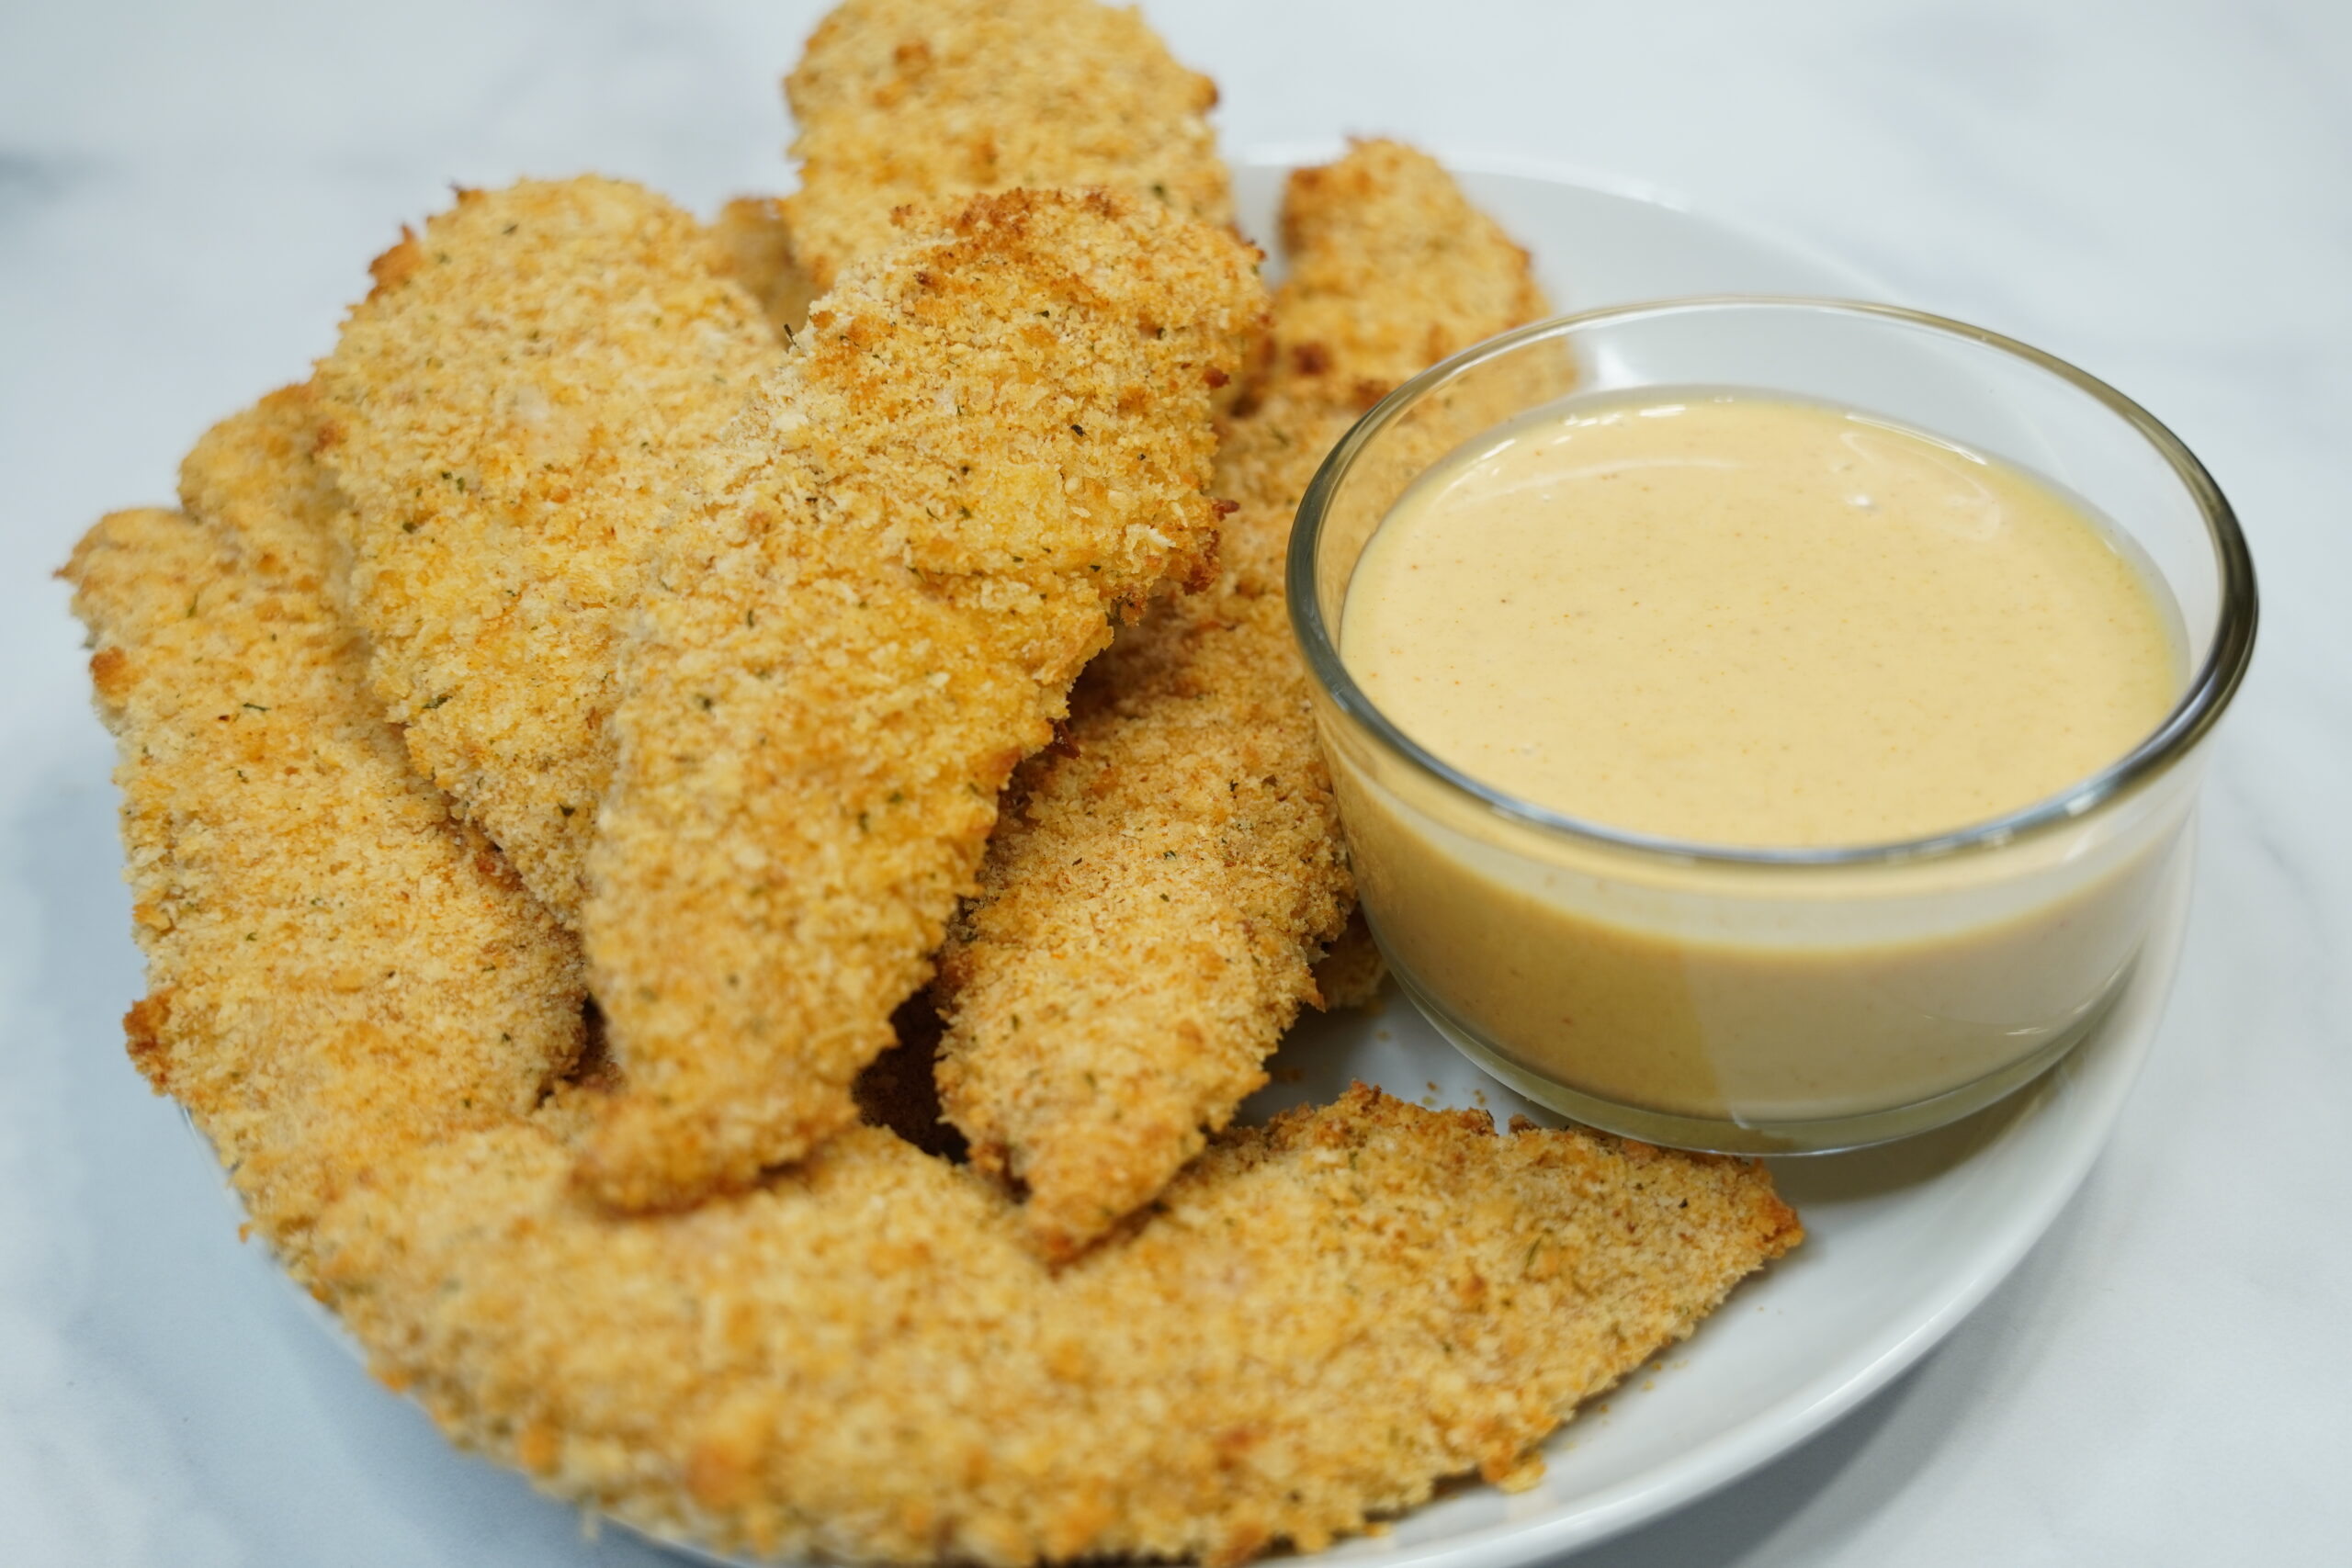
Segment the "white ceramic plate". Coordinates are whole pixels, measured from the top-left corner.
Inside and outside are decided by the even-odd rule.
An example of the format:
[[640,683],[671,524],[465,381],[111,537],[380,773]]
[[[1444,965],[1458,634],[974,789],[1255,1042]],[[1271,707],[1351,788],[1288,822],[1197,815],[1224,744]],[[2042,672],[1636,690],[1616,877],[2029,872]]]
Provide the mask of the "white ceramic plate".
[[[1453,1490],[1379,1536],[1342,1543],[1326,1560],[1377,1559],[1396,1568],[1517,1568],[1587,1546],[1701,1497],[1792,1448],[1893,1380],[1958,1325],[2007,1275],[2056,1216],[2103,1145],[2154,1032],[2186,928],[2188,855],[2165,886],[2157,924],[2124,995],[2083,1046],[2033,1089],[1952,1128],[1883,1150],[1774,1164],[1781,1191],[1798,1207],[1810,1236],[1799,1251],[1740,1290],[1692,1339],[1566,1425],[1546,1446],[1547,1473],[1535,1489],[1511,1496],[1475,1483]],[[1655,193],[1460,159],[1464,187],[1533,254],[1555,303],[1563,310],[1676,294],[1748,292],[1885,296],[1871,281],[1788,244],[1690,211]],[[1383,1007],[1305,1021],[1274,1061],[1279,1081],[1244,1109],[1255,1120],[1290,1104],[1327,1100],[1360,1077],[1421,1104],[1480,1107],[1555,1124],[1559,1120],[1486,1078],[1392,991]],[[1284,171],[1333,154],[1335,148],[1285,149],[1236,164],[1240,214],[1250,232],[1269,235]]]

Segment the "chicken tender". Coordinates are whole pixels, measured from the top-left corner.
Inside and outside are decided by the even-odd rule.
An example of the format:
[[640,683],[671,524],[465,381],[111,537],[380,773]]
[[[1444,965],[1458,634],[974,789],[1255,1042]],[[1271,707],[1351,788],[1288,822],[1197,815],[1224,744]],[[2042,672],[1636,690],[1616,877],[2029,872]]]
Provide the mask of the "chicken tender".
[[801,186],[783,206],[801,262],[817,289],[829,288],[845,265],[888,243],[894,209],[1017,187],[1107,187],[1163,204],[1182,214],[1222,224],[1231,220],[1228,177],[1204,116],[1217,96],[1210,80],[1178,64],[1136,13],[1081,0],[846,0],[819,24],[785,87],[799,133],[791,150],[801,164]]
[[1402,143],[1376,140],[1357,142],[1334,164],[1295,171],[1288,182],[1281,223],[1289,271],[1279,298],[1274,333],[1276,363],[1294,398],[1318,398],[1362,412],[1424,368],[1476,342],[1550,313],[1527,254],[1471,203],[1435,160]]
[[593,981],[627,1085],[589,1142],[580,1177],[600,1199],[628,1209],[684,1204],[801,1155],[854,1119],[851,1080],[890,1040],[889,1014],[925,978],[945,919],[970,884],[1011,768],[1049,739],[1073,676],[1163,578],[1197,573],[1215,536],[1210,393],[1238,372],[1264,311],[1250,248],[1155,204],[1104,193],[1012,192],[976,198],[950,222],[852,268],[816,307],[785,365],[709,454],[707,497],[664,532],[625,662],[617,767],[601,819],[583,927]]
[[352,560],[348,609],[372,642],[371,684],[416,761],[505,852],[530,887],[566,922],[576,921],[595,815],[611,773],[616,619],[633,601],[646,543],[685,494],[684,469],[736,413],[783,349],[747,292],[716,275],[712,241],[690,216],[643,188],[595,176],[470,193],[376,262],[377,288],[356,309],[319,374],[328,419],[340,434],[327,458],[351,503],[344,525]]
[[[1239,504],[1221,537],[1222,577],[1209,592],[1167,604],[1087,673],[1064,744],[1023,767],[980,874],[981,893],[959,918],[940,964],[938,993],[949,1025],[939,1071],[943,1103],[980,1166],[1026,1185],[1028,1229],[1048,1257],[1068,1257],[1149,1200],[1265,1078],[1262,1064],[1303,1004],[1318,999],[1310,966],[1342,932],[1354,899],[1329,782],[1316,744],[1306,677],[1293,647],[1282,573],[1293,513],[1324,455],[1366,405],[1429,361],[1545,311],[1526,257],[1427,157],[1391,142],[1366,142],[1332,165],[1292,176],[1283,217],[1292,272],[1275,298],[1273,362],[1261,404],[1235,428],[1219,453],[1215,490]],[[1347,975],[1359,992],[1376,983],[1377,968],[1356,961]]]
[[1437,1480],[1474,1470],[1508,1486],[1532,1483],[1542,1468],[1533,1446],[1570,1410],[1686,1334],[1745,1275],[1797,1242],[1802,1231],[1759,1168],[1570,1132],[1495,1134],[1483,1113],[1420,1111],[1361,1087],[1337,1104],[1224,1138],[1168,1190],[1151,1224],[1056,1273],[1023,1244],[1017,1213],[992,1185],[870,1127],[844,1133],[788,1175],[675,1217],[620,1219],[574,1195],[558,1138],[531,1126],[455,1138],[336,1207],[321,1230],[325,1286],[390,1383],[413,1393],[455,1440],[523,1467],[546,1489],[719,1549],[866,1562],[1029,1564],[1041,1559],[1192,1557],[1231,1565],[1285,1541],[1308,1551],[1429,1496]]
[[65,572],[96,646],[90,668],[101,714],[120,742],[121,821],[150,990],[125,1019],[130,1054],[153,1086],[177,1098],[215,1146],[254,1221],[300,1276],[307,1276],[309,1230],[334,1197],[400,1155],[458,1132],[497,1125],[527,1111],[580,1046],[582,979],[577,948],[536,905],[481,833],[452,819],[443,795],[412,772],[400,737],[366,687],[363,644],[333,611],[331,533],[341,501],[313,455],[319,428],[309,389],[281,390],[205,435],[183,468],[184,513],[137,510],[105,517],[78,546]]

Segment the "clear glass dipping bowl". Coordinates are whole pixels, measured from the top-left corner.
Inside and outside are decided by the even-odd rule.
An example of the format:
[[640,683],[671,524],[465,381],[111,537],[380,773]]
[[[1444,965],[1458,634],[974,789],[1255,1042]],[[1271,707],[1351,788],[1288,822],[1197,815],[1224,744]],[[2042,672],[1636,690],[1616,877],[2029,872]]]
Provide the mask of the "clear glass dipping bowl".
[[[2065,362],[1994,333],[1899,308],[1827,299],[1732,297],[1615,307],[1541,322],[1470,348],[1407,383],[1372,410],[1331,452],[1302,501],[1289,550],[1288,592],[1367,919],[1404,988],[1452,1043],[1516,1090],[1587,1123],[1657,1143],[1729,1153],[1826,1152],[1881,1142],[1952,1122],[2031,1082],[2083,1038],[2129,976],[2165,872],[2186,854],[2206,741],[2249,665],[2258,612],[2252,562],[2230,506],[2195,456],[2138,404]],[[1458,772],[1419,747],[1371,704],[1340,661],[1336,640],[1357,558],[1402,490],[1444,455],[1498,423],[1565,397],[1692,386],[1742,389],[1842,405],[1941,435],[2056,481],[2127,534],[2177,601],[2186,641],[2188,681],[2167,718],[2130,752],[2060,794],[1970,829],[1917,841],[1802,850],[1733,849],[1623,832],[1518,799]]]

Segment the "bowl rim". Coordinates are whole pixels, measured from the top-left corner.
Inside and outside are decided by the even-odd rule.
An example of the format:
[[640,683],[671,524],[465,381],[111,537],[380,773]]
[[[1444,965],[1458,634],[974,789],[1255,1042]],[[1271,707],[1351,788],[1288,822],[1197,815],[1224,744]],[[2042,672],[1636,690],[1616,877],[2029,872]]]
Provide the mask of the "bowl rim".
[[[1613,305],[1558,315],[1496,335],[1458,352],[1397,386],[1361,417],[1326,456],[1299,502],[1286,551],[1285,587],[1294,635],[1311,676],[1325,696],[1419,774],[1501,817],[1543,833],[1620,852],[1702,865],[1805,867],[1903,863],[1944,859],[1997,849],[2074,823],[2155,781],[2189,754],[2218,722],[2246,674],[2256,641],[2260,609],[2252,557],[2233,510],[2203,464],[2172,431],[2135,400],[2064,359],[1989,329],[1905,307],[1838,297],[1770,294],[1711,294]],[[2118,415],[2158,453],[2196,504],[2214,553],[2219,579],[2219,612],[2211,646],[2177,703],[2159,724],[2122,756],[2065,789],[1990,819],[1925,837],[1854,845],[1769,847],[1723,845],[1617,829],[1527,801],[1461,772],[1412,740],[1369,699],[1344,666],[1316,590],[1315,558],[1330,503],[1355,461],[1377,436],[1416,405],[1473,370],[1535,343],[1571,335],[1593,325],[1736,309],[1806,310],[1873,318],[1992,348],[2054,376]]]

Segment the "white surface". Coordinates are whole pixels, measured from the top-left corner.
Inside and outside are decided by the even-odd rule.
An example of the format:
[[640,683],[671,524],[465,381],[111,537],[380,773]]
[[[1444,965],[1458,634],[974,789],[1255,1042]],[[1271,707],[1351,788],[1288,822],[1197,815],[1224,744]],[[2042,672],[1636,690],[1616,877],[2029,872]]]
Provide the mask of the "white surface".
[[[2334,1561],[2352,1531],[2341,1475],[2352,1452],[2352,1280],[2335,1141],[2352,1109],[2352,840],[2341,819],[2352,763],[2352,541],[2340,518],[2352,481],[2352,6],[2236,3],[1450,4],[1442,7],[1233,1],[1151,7],[1181,54],[1219,77],[1235,147],[1374,130],[1654,182],[1869,268],[1909,303],[1985,322],[2071,357],[2152,407],[2206,459],[2246,521],[2267,595],[2263,649],[2213,770],[2187,959],[2148,1071],[2106,1156],[2041,1247],[1947,1346],[1853,1416],[1728,1491],[1578,1560],[1593,1564]],[[224,1225],[204,1157],[121,1061],[115,1020],[138,988],[113,846],[107,747],[84,706],[78,646],[47,572],[98,510],[167,497],[175,457],[208,422],[303,368],[394,225],[442,200],[443,184],[595,166],[649,179],[696,204],[782,183],[771,84],[815,14],[807,5],[455,5],[404,7],[12,6],[0,14],[0,1562],[50,1563],[653,1562],[617,1533],[582,1543],[567,1510],[517,1495],[504,1473],[447,1455],[421,1416],[376,1393]]]

